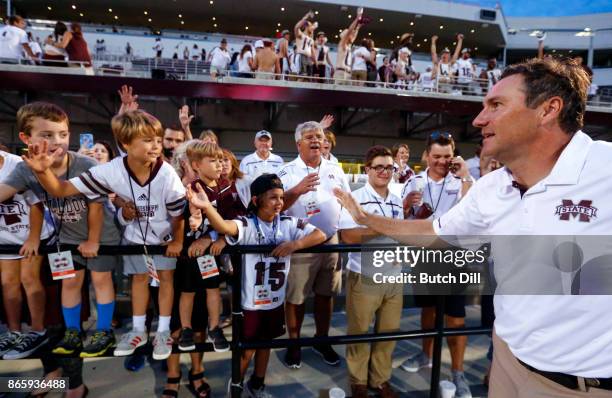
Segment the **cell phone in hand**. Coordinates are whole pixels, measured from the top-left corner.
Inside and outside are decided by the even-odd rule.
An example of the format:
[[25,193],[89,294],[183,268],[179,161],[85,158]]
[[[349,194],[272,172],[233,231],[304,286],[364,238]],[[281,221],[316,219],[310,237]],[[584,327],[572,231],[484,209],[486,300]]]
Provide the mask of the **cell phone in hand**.
[[83,148],[90,150],[93,149],[94,143],[94,138],[92,133],[81,133],[79,139],[80,137],[80,147]]

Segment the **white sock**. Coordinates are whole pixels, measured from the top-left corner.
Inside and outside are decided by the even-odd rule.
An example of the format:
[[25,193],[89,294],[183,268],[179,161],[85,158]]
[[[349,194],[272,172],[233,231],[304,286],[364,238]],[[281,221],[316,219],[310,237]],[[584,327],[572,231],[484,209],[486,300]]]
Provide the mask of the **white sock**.
[[146,319],[146,315],[141,315],[139,316],[133,316],[133,330],[140,332],[145,332],[146,328],[145,327]]
[[159,316],[157,332],[162,332],[169,331],[170,329],[170,322],[171,316]]

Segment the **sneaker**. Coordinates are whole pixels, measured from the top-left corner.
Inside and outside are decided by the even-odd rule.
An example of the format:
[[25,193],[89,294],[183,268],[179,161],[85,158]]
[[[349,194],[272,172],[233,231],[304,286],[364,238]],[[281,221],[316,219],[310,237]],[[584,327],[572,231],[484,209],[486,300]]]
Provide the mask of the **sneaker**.
[[340,363],[340,357],[333,349],[330,344],[324,344],[322,345],[314,345],[312,348],[318,355],[322,357],[323,361],[327,364],[331,366],[338,366]]
[[153,344],[153,359],[158,360],[165,360],[170,356],[172,352],[173,340],[170,335],[170,331],[165,331],[161,332],[157,332],[154,339]]
[[12,349],[16,344],[21,335],[22,334],[18,332],[9,331],[0,336],[0,358],[6,353]]
[[284,359],[284,363],[288,368],[293,369],[299,369],[301,366],[301,347],[288,347]]
[[99,330],[94,333],[89,344],[85,345],[79,357],[84,358],[97,357],[102,355],[106,353],[110,348],[114,346],[116,341],[114,334],[112,330],[103,331]]
[[272,398],[272,395],[271,395],[265,391],[265,385],[263,385],[258,389],[253,388],[251,385],[250,380],[246,383],[245,392],[246,392],[248,397],[253,398]]
[[124,368],[129,371],[136,372],[140,370],[144,367],[146,358],[145,355],[141,354],[133,354],[135,355],[128,356],[125,358],[124,363]]
[[452,382],[456,385],[456,389],[455,398],[472,398],[471,390],[470,389],[467,380],[463,371],[452,371]]
[[3,359],[11,360],[16,359],[22,359],[28,357],[48,342],[48,336],[45,330],[45,333],[41,334],[34,332],[25,333],[20,335],[18,340],[15,344],[12,349],[3,355]]
[[82,334],[80,330],[73,328],[69,328],[65,330],[64,335],[61,341],[53,348],[52,353],[59,355],[71,355],[78,351],[82,350],[83,346],[82,338]]
[[207,342],[213,343],[214,352],[225,352],[229,351],[230,347],[229,343],[226,339],[221,328],[217,327],[211,331],[209,328],[207,335]]
[[137,348],[142,346],[146,344],[148,340],[148,335],[146,331],[138,331],[132,330],[122,336],[117,346],[114,351],[114,356],[125,356],[132,355]]
[[424,352],[420,351],[419,353],[412,356],[405,360],[400,366],[404,370],[408,372],[414,373],[419,371],[419,369],[424,368],[432,368],[432,361]]
[[[231,390],[232,386],[232,379],[230,378],[227,383],[226,396],[228,398],[232,398]],[[244,389],[242,382],[238,385],[238,387],[241,391],[240,396],[242,395],[242,392]]]
[[183,328],[180,333],[179,342],[178,346],[181,351],[188,351],[195,350],[194,333],[191,328]]

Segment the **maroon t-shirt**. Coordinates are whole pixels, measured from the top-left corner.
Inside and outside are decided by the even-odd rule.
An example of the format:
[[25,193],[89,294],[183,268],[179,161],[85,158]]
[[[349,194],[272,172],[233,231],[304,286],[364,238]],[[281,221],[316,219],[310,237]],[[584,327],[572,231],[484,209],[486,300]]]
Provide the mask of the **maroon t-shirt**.
[[69,61],[79,61],[84,62],[87,67],[91,66],[91,59],[88,50],[86,42],[81,34],[73,34],[71,39],[66,47],[66,52],[68,53]]

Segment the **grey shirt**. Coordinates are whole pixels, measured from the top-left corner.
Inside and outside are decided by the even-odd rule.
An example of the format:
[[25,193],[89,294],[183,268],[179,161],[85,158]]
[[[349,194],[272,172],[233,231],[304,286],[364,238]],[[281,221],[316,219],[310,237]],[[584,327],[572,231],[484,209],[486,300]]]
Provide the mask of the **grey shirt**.
[[[12,187],[18,191],[32,190],[46,205],[51,210],[54,219],[50,223],[54,228],[56,233],[60,229],[60,242],[68,244],[79,244],[88,239],[88,204],[91,202],[104,204],[103,224],[100,245],[117,245],[120,240],[120,233],[114,221],[114,215],[107,204],[109,199],[105,195],[90,201],[85,195],[76,195],[64,198],[56,198],[47,194],[40,184],[31,170],[26,166],[25,162],[20,162],[10,174],[5,179],[3,183]],[[78,176],[98,164],[94,159],[69,151],[69,164],[68,173],[57,178],[63,180]]]

